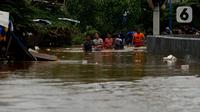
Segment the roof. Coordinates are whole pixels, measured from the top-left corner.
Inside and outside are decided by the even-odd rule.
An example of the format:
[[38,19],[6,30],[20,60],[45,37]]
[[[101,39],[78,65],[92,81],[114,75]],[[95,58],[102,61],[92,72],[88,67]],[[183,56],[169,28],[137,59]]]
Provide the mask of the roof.
[[57,18],[60,20],[68,21],[78,23],[80,23],[80,21],[68,18]]

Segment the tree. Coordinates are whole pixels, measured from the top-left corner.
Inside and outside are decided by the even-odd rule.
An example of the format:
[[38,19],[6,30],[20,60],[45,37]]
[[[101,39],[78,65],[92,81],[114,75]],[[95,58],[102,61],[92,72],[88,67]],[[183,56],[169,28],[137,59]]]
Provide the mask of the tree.
[[[81,27],[82,31],[86,30],[86,26],[90,26],[98,30],[103,32],[108,31],[117,31],[125,29],[129,29],[133,28],[135,24],[139,21],[141,14],[141,2],[137,0],[68,0],[66,4],[67,9],[71,18],[75,18],[80,20],[81,22]],[[128,11],[126,24],[123,24],[123,14]]]
[[67,16],[71,16],[68,18],[72,18],[77,19],[81,21],[81,25],[80,25],[82,30],[84,31],[85,30],[87,26],[93,26],[95,22],[94,19],[95,21],[94,17],[95,19],[95,10],[96,8],[94,0],[67,0],[66,2],[66,6],[67,12],[70,14]]

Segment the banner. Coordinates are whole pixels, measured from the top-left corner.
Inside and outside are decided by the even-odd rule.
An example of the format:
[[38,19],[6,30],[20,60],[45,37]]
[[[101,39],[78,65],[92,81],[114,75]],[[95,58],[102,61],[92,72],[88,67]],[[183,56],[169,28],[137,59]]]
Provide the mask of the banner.
[[0,12],[0,25],[5,27],[8,28],[9,22],[9,12],[1,11]]

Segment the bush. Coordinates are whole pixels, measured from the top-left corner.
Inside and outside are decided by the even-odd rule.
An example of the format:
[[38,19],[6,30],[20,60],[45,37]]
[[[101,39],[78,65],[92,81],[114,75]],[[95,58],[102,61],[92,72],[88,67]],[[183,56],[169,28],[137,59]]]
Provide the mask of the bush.
[[82,44],[84,39],[84,35],[82,34],[75,34],[77,35],[73,35],[72,38],[72,44],[75,45],[81,45]]

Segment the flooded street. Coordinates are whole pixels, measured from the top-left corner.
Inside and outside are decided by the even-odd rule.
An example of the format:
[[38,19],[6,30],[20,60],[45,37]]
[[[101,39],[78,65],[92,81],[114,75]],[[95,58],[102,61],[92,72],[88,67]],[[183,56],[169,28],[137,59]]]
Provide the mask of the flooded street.
[[[8,65],[6,64],[1,64],[0,69],[0,112],[199,112],[200,108],[200,78],[197,76],[200,75],[200,63],[195,60],[187,60],[179,59],[175,65],[169,65],[163,62],[162,57],[164,56],[152,55],[140,51],[136,52],[97,52],[87,55],[83,53],[68,52],[64,52],[54,52],[61,60],[54,62],[20,62]],[[191,66],[189,70],[182,70],[180,65],[187,65]]]

